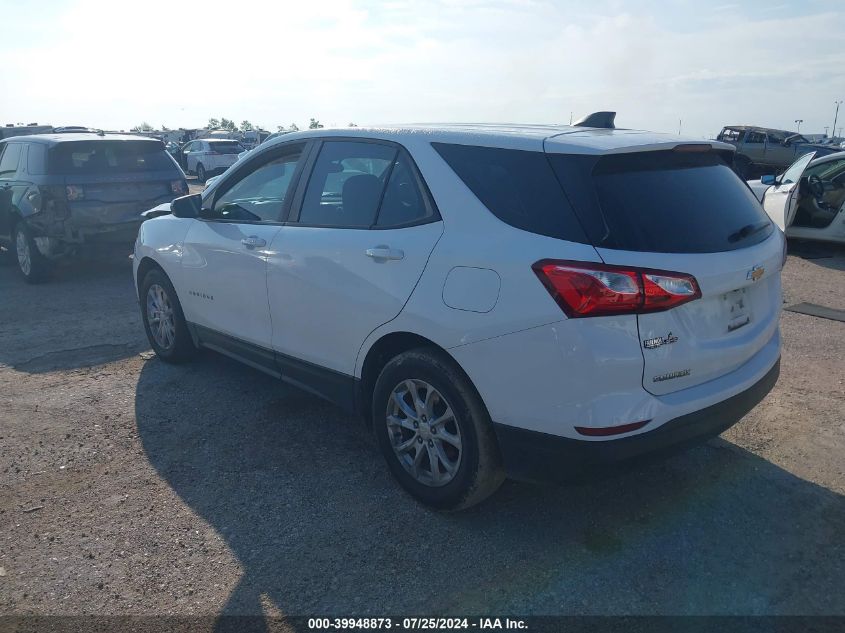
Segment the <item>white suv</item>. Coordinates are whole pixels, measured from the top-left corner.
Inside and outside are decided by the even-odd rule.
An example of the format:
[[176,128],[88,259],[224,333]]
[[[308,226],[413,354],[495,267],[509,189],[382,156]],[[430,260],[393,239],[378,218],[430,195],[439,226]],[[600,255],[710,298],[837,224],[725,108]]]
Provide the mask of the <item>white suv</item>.
[[194,174],[200,182],[205,182],[208,175],[219,174],[226,170],[238,160],[240,154],[246,152],[246,148],[237,140],[225,139],[200,139],[189,142],[182,147],[180,161],[181,165],[187,174]]
[[730,167],[731,146],[626,130],[528,126],[420,126],[399,128],[319,130],[290,134],[259,147],[201,194],[182,197],[141,226],[133,262],[144,324],[152,347],[163,361],[182,362],[199,347],[211,348],[362,414],[394,475],[411,494],[429,505],[451,509],[469,506],[491,494],[506,476],[531,480],[565,479],[610,470],[617,464],[699,442],[726,430],[761,400],[777,381],[781,344],[778,326],[785,239]]

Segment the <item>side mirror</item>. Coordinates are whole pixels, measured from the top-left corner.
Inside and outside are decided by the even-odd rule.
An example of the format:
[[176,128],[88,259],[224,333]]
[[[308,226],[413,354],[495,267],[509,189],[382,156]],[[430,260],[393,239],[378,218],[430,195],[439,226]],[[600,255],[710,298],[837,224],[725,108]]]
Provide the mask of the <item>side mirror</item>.
[[174,217],[181,218],[195,218],[199,216],[202,205],[202,198],[200,194],[192,194],[177,198],[171,202],[171,212]]
[[772,175],[765,175],[761,177],[761,184],[766,185],[772,185],[776,184],[777,179],[776,176]]

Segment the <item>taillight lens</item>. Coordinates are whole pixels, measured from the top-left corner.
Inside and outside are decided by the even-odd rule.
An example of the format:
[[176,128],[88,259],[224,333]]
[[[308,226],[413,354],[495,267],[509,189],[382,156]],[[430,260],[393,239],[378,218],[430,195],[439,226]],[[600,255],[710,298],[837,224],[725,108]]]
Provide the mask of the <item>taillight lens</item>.
[[563,311],[571,318],[654,312],[671,309],[700,297],[701,293],[697,282],[693,276],[682,273],[592,263],[549,260],[534,263],[533,270]]
[[177,195],[182,195],[186,194],[188,190],[186,181],[182,180],[175,180],[170,182],[171,192]]
[[73,201],[80,200],[84,199],[84,189],[80,186],[73,185],[69,185],[65,187],[66,196],[68,201]]

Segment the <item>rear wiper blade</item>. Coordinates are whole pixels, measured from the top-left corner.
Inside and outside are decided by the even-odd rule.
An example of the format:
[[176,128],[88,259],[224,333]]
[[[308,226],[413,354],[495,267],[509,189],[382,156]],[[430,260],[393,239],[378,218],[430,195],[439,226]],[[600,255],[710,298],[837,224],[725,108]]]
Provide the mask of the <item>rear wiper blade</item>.
[[755,233],[756,233],[770,225],[770,222],[761,222],[756,224],[749,224],[742,227],[740,229],[728,236],[728,241],[732,243],[739,241],[746,238]]

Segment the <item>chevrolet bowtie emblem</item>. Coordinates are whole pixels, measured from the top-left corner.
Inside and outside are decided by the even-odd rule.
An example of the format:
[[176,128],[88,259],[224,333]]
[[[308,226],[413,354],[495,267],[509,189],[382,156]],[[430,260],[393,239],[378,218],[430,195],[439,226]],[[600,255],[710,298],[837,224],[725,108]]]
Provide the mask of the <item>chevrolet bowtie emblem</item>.
[[747,273],[746,279],[750,280],[754,282],[758,281],[765,273],[765,268],[756,264],[752,269],[750,269]]

